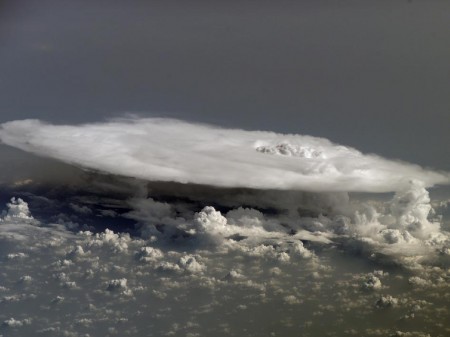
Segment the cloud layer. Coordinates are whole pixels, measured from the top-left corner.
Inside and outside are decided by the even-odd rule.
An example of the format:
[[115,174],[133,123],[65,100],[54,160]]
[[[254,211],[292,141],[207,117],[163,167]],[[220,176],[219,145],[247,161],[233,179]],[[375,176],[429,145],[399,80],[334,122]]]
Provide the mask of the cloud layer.
[[[158,236],[140,237],[105,229],[97,232],[83,231],[75,232],[63,224],[40,221],[30,212],[27,202],[14,197],[0,216],[0,259],[2,266],[0,277],[0,334],[7,336],[141,336],[240,336],[244,330],[247,336],[262,336],[269,332],[274,336],[295,336],[300,332],[307,337],[332,335],[345,336],[444,336],[448,334],[450,275],[448,252],[440,251],[441,260],[430,264],[410,264],[408,270],[377,260],[376,235],[361,237],[361,243],[371,239],[375,249],[369,252],[370,260],[350,251],[359,247],[356,241],[349,242],[347,248],[322,241],[312,241],[283,231],[284,220],[272,218],[255,210],[239,208],[224,214],[207,205],[190,220],[175,218],[169,206],[152,200],[133,200],[137,210],[130,215],[150,230],[151,223],[166,223],[172,218],[173,226],[183,227],[193,235],[173,244],[173,232],[165,231]],[[404,239],[404,221],[420,221],[426,214],[427,195],[419,186],[412,186],[409,191],[399,192],[391,203],[392,225]],[[347,230],[356,234],[364,227],[381,227],[376,214],[370,220],[367,213],[348,223]],[[309,220],[311,227],[331,230],[333,220],[321,217]],[[386,243],[390,246],[401,247],[409,255],[422,243],[411,237],[415,242]],[[434,251],[437,246],[423,241],[422,246]],[[406,262],[416,260],[417,256],[403,256]],[[238,239],[234,232],[250,236]]]
[[152,181],[168,181],[225,187],[242,187],[262,189],[295,189],[307,191],[345,191],[386,192],[402,190],[412,180],[421,181],[426,188],[438,184],[449,184],[450,174],[423,169],[416,165],[385,159],[375,155],[366,155],[352,148],[336,145],[326,139],[307,136],[222,128],[170,119],[155,118],[135,119],[114,120],[110,122],[72,126],[48,124],[37,120],[12,121],[1,125],[0,140],[4,143],[42,156],[49,157],[89,169]]

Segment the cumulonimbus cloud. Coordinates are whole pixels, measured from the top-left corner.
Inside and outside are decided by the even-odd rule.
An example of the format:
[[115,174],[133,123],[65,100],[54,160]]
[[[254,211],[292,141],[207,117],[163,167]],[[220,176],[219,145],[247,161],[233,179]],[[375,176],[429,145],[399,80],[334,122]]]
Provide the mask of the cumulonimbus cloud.
[[85,168],[152,181],[170,181],[226,187],[242,187],[262,189],[296,189],[308,191],[342,191],[387,192],[399,190],[412,180],[421,181],[426,187],[450,183],[450,174],[423,169],[419,166],[403,162],[390,160],[374,155],[363,154],[355,149],[335,144],[326,139],[308,136],[223,128],[202,124],[195,124],[173,119],[155,118],[131,118],[113,120],[109,122],[78,125],[53,125],[37,120],[24,120],[7,122],[1,125],[0,140],[6,144],[39,155],[53,158]]

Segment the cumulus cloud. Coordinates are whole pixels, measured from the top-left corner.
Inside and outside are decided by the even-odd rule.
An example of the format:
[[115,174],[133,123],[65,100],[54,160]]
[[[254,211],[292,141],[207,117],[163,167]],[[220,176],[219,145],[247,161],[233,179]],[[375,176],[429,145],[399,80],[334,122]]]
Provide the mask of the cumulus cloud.
[[335,144],[326,139],[307,136],[222,128],[201,124],[195,124],[171,119],[155,118],[114,120],[110,122],[72,126],[48,124],[37,120],[12,121],[1,125],[0,140],[4,143],[39,155],[53,158],[82,167],[120,175],[154,181],[169,181],[226,187],[243,187],[265,189],[298,189],[308,191],[354,191],[385,192],[399,190],[412,179],[421,181],[427,186],[449,183],[449,174],[426,170],[416,165],[384,159],[378,156],[363,154],[355,149]]
[[198,257],[196,258],[195,256],[189,255],[185,255],[180,258],[178,263],[180,267],[187,271],[191,273],[199,273],[203,272],[206,268],[207,267],[203,264],[197,261]]
[[383,296],[383,295],[376,301],[375,306],[379,308],[387,308],[394,307],[398,305],[399,301],[398,299],[393,297],[390,295]]
[[122,290],[126,290],[127,288],[127,279],[125,278],[121,278],[123,279],[114,279],[107,282],[107,290],[111,291]]
[[[192,204],[187,205],[188,194],[183,198],[174,198],[169,201],[157,201],[152,198],[133,198],[127,201],[132,210],[123,216],[137,221],[137,228],[142,238],[162,244],[188,244],[191,248],[214,249],[227,249],[237,251],[246,256],[262,257],[268,261],[288,262],[294,260],[314,258],[314,252],[309,249],[308,243],[327,245],[337,243],[349,251],[362,250],[370,259],[385,258],[415,269],[430,263],[445,264],[450,246],[449,233],[440,228],[439,220],[429,218],[432,208],[428,193],[421,182],[411,181],[387,200],[366,200],[350,199],[347,193],[305,194],[301,192],[297,195],[279,191],[272,196],[277,200],[267,209],[238,206],[240,202],[268,205],[265,200],[270,198],[270,191],[255,191],[243,197],[226,190],[222,191],[223,198],[211,199],[216,206],[200,206],[207,203],[212,194],[206,189],[202,189],[207,196],[203,199],[193,198]],[[151,249],[137,253],[137,258],[150,263],[158,263],[161,269],[180,269],[179,264],[165,263],[158,260],[156,252]],[[235,203],[229,203],[227,199],[235,196]],[[149,194],[154,192],[150,189]]]
[[362,285],[364,289],[373,290],[378,290],[382,288],[382,284],[379,278],[376,276],[372,274],[369,274],[365,280],[364,280]]
[[[394,320],[377,320],[380,311],[399,317],[408,311],[402,320],[413,317],[419,327],[432,317],[437,322],[445,322],[449,310],[443,308],[441,299],[448,293],[449,268],[437,266],[425,266],[416,273],[389,266],[389,273],[379,270],[368,273],[369,264],[345,251],[346,246],[299,239],[297,235],[280,225],[276,228],[277,214],[270,215],[254,209],[241,207],[222,212],[211,206],[206,206],[183,220],[185,230],[196,229],[192,236],[184,239],[195,244],[187,245],[182,241],[173,242],[130,235],[107,229],[94,233],[86,231],[74,233],[65,227],[42,222],[35,226],[26,220],[33,215],[28,211],[22,221],[6,220],[0,226],[0,258],[2,262],[0,332],[11,336],[104,334],[141,335],[151,330],[157,335],[196,335],[221,334],[225,328],[232,334],[239,334],[243,327],[256,335],[264,334],[266,327],[260,320],[239,320],[244,309],[250,315],[261,314],[281,324],[272,326],[274,332],[297,334],[300,328],[307,334],[327,334],[322,320],[332,312],[331,324],[338,335],[347,335],[347,329],[354,329],[353,335],[388,335]],[[148,205],[154,212],[138,212],[133,215],[146,224],[146,215],[151,217],[147,224],[166,221],[166,225],[181,226],[181,219],[171,223],[163,219],[176,217],[175,208],[153,200],[138,202],[134,199],[136,205]],[[398,218],[406,213],[401,211],[393,221],[383,220],[384,215],[379,212],[370,216],[349,218],[349,231],[357,231],[357,221],[385,221],[398,230],[408,231],[409,222],[399,224]],[[325,223],[323,230],[334,231],[333,218],[323,216],[315,220]],[[437,324],[430,328],[434,335],[444,335],[445,327]],[[370,334],[365,329],[377,322],[377,333]],[[18,231],[23,235],[18,242],[14,235],[1,235]],[[209,247],[199,244],[203,239],[218,246]],[[398,198],[394,197],[384,208],[389,210]],[[245,233],[247,238],[237,237],[229,233]],[[214,323],[218,318],[224,323],[220,326]],[[389,247],[400,243],[383,243]],[[220,238],[212,242],[210,236]],[[362,322],[355,327],[355,319]],[[28,206],[22,201],[22,210]],[[299,223],[307,218],[297,218]]]
[[164,256],[161,250],[151,247],[142,247],[136,255],[137,259],[142,262],[153,262],[157,261],[162,258]]
[[2,215],[0,219],[0,224],[3,220],[3,222],[30,222],[34,220],[29,211],[28,204],[21,199],[22,198],[17,198],[13,197],[9,203],[7,203],[7,210],[2,212]]
[[8,319],[3,322],[3,326],[8,327],[16,328],[17,327],[22,327],[23,325],[27,325],[31,324],[31,319],[17,320],[13,318],[9,318],[11,319]]
[[[0,133],[2,142],[42,155],[105,173],[90,174],[88,194],[68,198],[55,224],[44,221],[23,199],[13,197],[0,217],[0,249],[5,267],[3,274],[12,280],[0,285],[1,305],[9,306],[33,299],[45,283],[46,296],[37,296],[40,307],[49,310],[57,304],[63,313],[78,302],[81,292],[89,304],[79,311],[70,326],[60,322],[48,328],[36,312],[29,324],[19,310],[0,315],[3,328],[9,330],[35,328],[37,332],[70,333],[71,329],[96,329],[103,319],[118,334],[138,334],[131,325],[137,316],[124,317],[130,312],[146,314],[156,335],[165,335],[174,332],[186,335],[204,326],[194,320],[231,307],[222,317],[232,317],[233,312],[271,305],[289,307],[287,314],[301,304],[312,314],[300,326],[306,329],[332,310],[341,310],[341,318],[351,312],[366,317],[378,309],[395,312],[415,303],[421,292],[432,290],[431,302],[438,298],[437,293],[448,292],[450,236],[441,226],[439,212],[446,209],[447,204],[432,202],[426,188],[435,184],[448,183],[448,174],[425,170],[417,166],[384,159],[313,137],[227,129],[164,119],[134,119],[76,126],[57,126],[31,120],[3,123]],[[80,217],[94,219],[102,214],[101,227],[74,233],[79,228],[59,219],[71,219],[65,212],[72,212]],[[359,199],[349,191],[394,192],[388,199]],[[363,259],[372,266],[389,262],[389,273],[378,270],[370,273],[358,263],[353,264],[354,259]],[[192,315],[186,325],[173,319],[178,307]],[[294,321],[288,317],[278,316],[277,320],[288,326]],[[196,299],[208,297],[210,304],[200,307]],[[115,220],[114,230],[106,229],[105,222]],[[127,221],[126,230],[116,224]],[[29,183],[19,187],[28,190]],[[387,329],[377,335],[388,335]],[[97,301],[105,301],[106,305],[98,305]],[[368,330],[354,333],[364,335]],[[336,331],[344,331],[336,324]],[[24,294],[14,292],[20,288]],[[387,289],[392,295],[383,294]],[[170,327],[162,328],[169,321]]]

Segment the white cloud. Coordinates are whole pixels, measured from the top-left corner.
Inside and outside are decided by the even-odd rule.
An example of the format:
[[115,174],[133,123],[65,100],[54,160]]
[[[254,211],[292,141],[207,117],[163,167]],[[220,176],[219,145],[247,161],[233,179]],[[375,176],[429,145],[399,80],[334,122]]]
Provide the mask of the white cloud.
[[293,243],[292,248],[294,254],[303,258],[311,258],[313,255],[308,249],[304,247],[302,242],[300,241]]
[[180,258],[178,263],[180,267],[189,272],[194,274],[201,273],[206,269],[206,266],[197,260],[199,258],[192,255],[185,255]]
[[30,283],[32,281],[32,277],[28,275],[23,275],[25,276],[21,276],[19,280],[19,283]]
[[417,287],[427,287],[432,285],[433,284],[430,280],[424,279],[420,277],[416,276],[412,276],[414,277],[410,277],[408,281],[409,281],[409,283]]
[[382,288],[382,284],[380,279],[376,276],[372,274],[369,274],[364,280],[362,284],[363,288],[370,290],[378,290]]
[[7,203],[7,211],[3,211],[3,213],[0,219],[0,224],[2,221],[7,222],[31,222],[35,219],[31,215],[27,203],[20,198],[12,197],[10,203]]
[[131,240],[129,235],[125,233],[115,233],[111,230],[107,229],[102,233],[98,233],[94,235],[87,231],[83,232],[83,235],[90,239],[88,241],[90,246],[107,246],[115,252],[122,252],[128,250],[128,245]]
[[226,129],[200,124],[194,124],[172,119],[148,118],[144,119],[125,119],[102,123],[73,126],[47,124],[37,120],[14,121],[2,124],[0,131],[0,140],[6,144],[40,155],[53,158],[76,165],[119,175],[157,181],[170,181],[227,187],[245,187],[265,189],[298,189],[308,191],[356,191],[383,192],[399,190],[411,180],[420,180],[427,186],[450,183],[450,174],[423,169],[419,166],[385,159],[374,155],[365,155],[354,149],[334,144],[326,139],[307,136],[278,134],[269,132]]
[[[281,324],[272,324],[271,331],[277,334],[296,334],[301,327],[303,333],[314,335],[323,323],[324,317],[338,316],[339,320],[332,321],[334,331],[340,335],[346,335],[345,330],[353,327],[356,335],[388,335],[393,320],[378,320],[375,305],[380,308],[393,307],[384,314],[394,315],[394,320],[411,308],[407,316],[414,317],[418,326],[430,321],[431,316],[436,323],[444,323],[449,312],[441,306],[448,291],[448,269],[426,264],[418,270],[416,278],[410,278],[413,274],[391,265],[388,273],[377,269],[368,275],[367,270],[374,263],[348,253],[354,248],[322,241],[302,243],[297,236],[281,226],[265,230],[266,222],[278,221],[281,216],[289,220],[290,215],[271,215],[249,208],[233,209],[224,215],[213,207],[209,207],[185,220],[198,230],[219,235],[221,239],[217,246],[206,247],[189,237],[184,241],[148,240],[109,230],[100,233],[82,232],[73,234],[64,227],[43,223],[40,226],[4,222],[0,228],[0,258],[2,262],[1,312],[0,317],[1,333],[13,336],[24,336],[37,334],[74,336],[103,333],[107,336],[112,326],[116,335],[144,335],[151,330],[156,335],[219,334],[225,325],[231,334],[240,335],[244,326],[250,334],[258,335],[266,327],[259,317],[251,321],[244,317],[257,313]],[[357,233],[358,226],[364,226],[364,222],[383,221],[383,213],[374,216],[358,217],[348,216],[349,230]],[[323,223],[323,230],[334,231],[333,217],[329,215],[316,220]],[[373,326],[376,321],[382,334],[367,334],[364,328]],[[445,335],[445,327],[435,324],[430,329],[437,335]],[[246,233],[247,239],[236,240],[226,237],[230,233]],[[25,285],[17,282],[21,277],[31,276],[31,281]],[[21,232],[22,240],[5,234]],[[400,244],[384,242],[381,237],[379,245],[396,246]],[[361,287],[379,291],[379,295],[371,291],[362,291]],[[354,316],[362,323],[354,327]],[[300,225],[306,219],[296,216]],[[166,207],[158,204],[155,212]],[[215,324],[219,319],[224,325],[220,327]],[[163,211],[155,221],[166,216]],[[346,237],[335,234],[330,239]],[[408,279],[412,286],[403,287]],[[388,288],[391,295],[381,294]],[[397,220],[387,224],[398,226]],[[416,304],[423,308],[419,313]],[[177,214],[169,212],[168,218]],[[249,314],[242,316],[242,309]],[[380,247],[374,246],[370,253]],[[403,245],[413,245],[404,241]]]
[[417,240],[407,231],[401,231],[397,229],[384,229],[379,232],[380,234],[387,243],[391,244],[404,243],[417,242]]
[[31,319],[15,320],[17,319],[11,318],[4,321],[3,322],[3,326],[8,327],[16,328],[18,327],[22,327],[22,326],[31,324]]
[[[162,244],[166,244],[172,240],[186,241],[196,248],[206,244],[285,263],[315,256],[313,252],[303,246],[300,240],[328,243],[339,240],[351,248],[356,245],[374,253],[382,253],[406,265],[417,267],[438,254],[442,261],[450,243],[449,234],[441,230],[438,218],[430,220],[429,216],[433,211],[426,186],[448,182],[448,174],[424,170],[414,165],[386,160],[376,156],[364,155],[353,149],[333,144],[327,140],[306,136],[226,129],[165,119],[134,119],[78,126],[55,126],[32,120],[5,123],[0,131],[2,141],[26,150],[86,167],[143,179],[197,183],[226,187],[245,187],[290,189],[286,191],[250,189],[244,191],[186,184],[181,186],[190,203],[183,203],[183,196],[175,195],[170,203],[147,196],[146,184],[135,183],[139,197],[128,198],[127,203],[133,209],[123,216],[138,221],[141,236],[152,244],[163,237]],[[67,263],[81,258],[93,248],[107,247],[116,254],[134,252],[128,248],[132,240],[129,235],[107,231],[95,234],[85,231],[85,245],[78,245],[66,254]],[[16,223],[38,224],[31,215],[25,201],[13,198],[0,219],[3,228],[0,232],[26,239],[27,227],[12,226]],[[152,265],[157,263],[160,269],[185,270],[186,266],[174,261],[164,261],[165,253],[160,249],[150,247],[138,247],[137,259]],[[397,191],[390,202],[366,202],[351,200],[347,191]],[[68,204],[76,212],[92,216],[92,209],[77,203]],[[209,199],[228,210],[223,214],[209,203]],[[296,188],[314,192],[291,191]],[[336,192],[318,193],[323,190]],[[114,185],[114,178],[108,184]]]
[[239,207],[239,208],[231,210],[226,214],[227,221],[231,224],[233,224],[244,227],[262,227],[265,221],[264,216],[260,211],[254,209]]
[[298,298],[293,295],[288,295],[283,298],[284,302],[290,305],[300,304],[301,302]]
[[238,271],[234,270],[230,270],[228,274],[224,277],[224,280],[230,281],[241,280],[245,279],[244,275],[243,275]]
[[137,259],[142,262],[155,262],[159,260],[164,257],[164,255],[162,251],[156,248],[150,247],[142,247],[136,255]]
[[120,290],[122,291],[127,289],[127,280],[126,278],[122,278],[120,279],[114,279],[107,282],[107,290],[111,291],[115,291]]
[[397,306],[399,302],[399,300],[390,295],[386,295],[386,296],[383,295],[376,301],[375,306],[379,308],[388,308]]

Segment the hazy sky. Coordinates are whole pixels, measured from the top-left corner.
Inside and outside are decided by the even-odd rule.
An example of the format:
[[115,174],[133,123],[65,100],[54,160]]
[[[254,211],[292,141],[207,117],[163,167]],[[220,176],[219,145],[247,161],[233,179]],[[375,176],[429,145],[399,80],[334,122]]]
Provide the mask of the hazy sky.
[[450,170],[449,142],[450,102],[450,2],[446,1],[116,1],[83,1],[41,0],[16,3],[0,2],[0,121],[29,118],[37,118],[60,123],[95,121],[126,112],[134,112],[150,116],[168,116],[248,129],[261,129],[321,136],[359,149],[440,169]]

